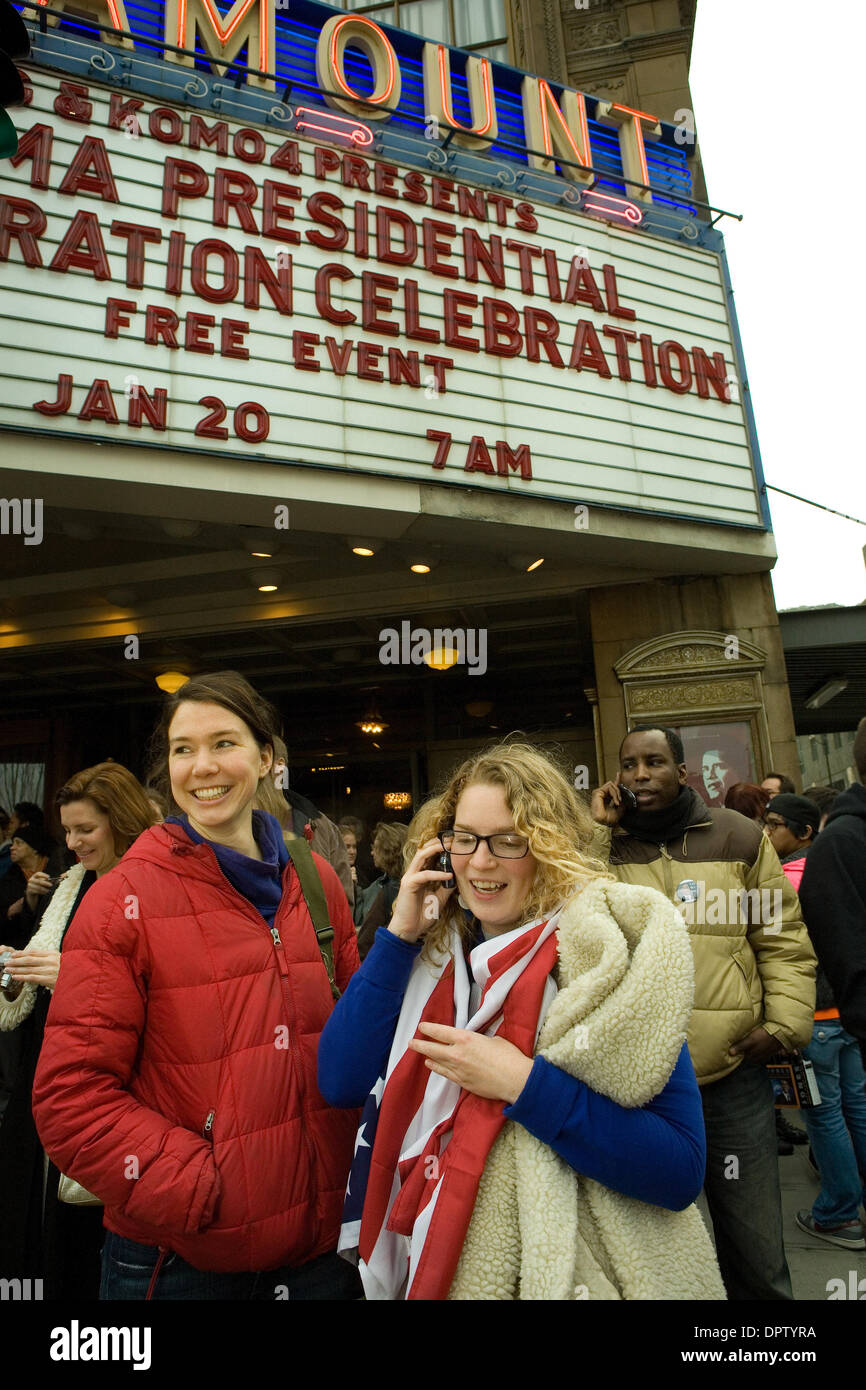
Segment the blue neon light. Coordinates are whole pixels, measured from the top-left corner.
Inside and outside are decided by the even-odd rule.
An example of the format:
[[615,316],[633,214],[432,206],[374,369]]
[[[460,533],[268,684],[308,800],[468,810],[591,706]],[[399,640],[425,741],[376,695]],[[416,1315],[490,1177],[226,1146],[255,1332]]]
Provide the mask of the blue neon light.
[[[275,70],[278,86],[288,84],[294,89],[291,100],[318,99],[315,50],[322,26],[332,15],[352,13],[314,0],[291,0],[291,10],[275,10]],[[675,142],[675,126],[662,124],[662,140],[646,144],[648,170],[655,203],[691,215],[690,196],[692,184],[686,149]],[[417,137],[423,128],[425,113],[422,58],[424,38],[381,24],[399,57],[402,80],[400,108],[387,123],[388,127]],[[514,165],[516,173],[528,167],[528,158],[508,145],[522,146],[526,143],[520,91],[523,72],[493,61],[494,88],[500,141],[489,147],[489,158]],[[593,166],[604,173],[597,186],[623,196],[633,196],[624,183],[622,161],[616,131],[593,120],[597,99],[588,96],[588,125]],[[164,12],[161,0],[127,0],[126,9],[131,31],[158,46],[164,38]],[[453,110],[456,120],[470,124],[471,112],[465,75],[466,52],[451,48]],[[344,58],[348,81],[363,95],[372,91],[372,74],[365,56],[349,47]],[[100,42],[96,25],[70,15],[61,20],[57,33],[65,29]],[[196,69],[207,73],[211,68],[200,41],[196,40]],[[142,46],[142,51],[158,61],[157,50]],[[216,6],[224,15],[231,5],[224,0]]]

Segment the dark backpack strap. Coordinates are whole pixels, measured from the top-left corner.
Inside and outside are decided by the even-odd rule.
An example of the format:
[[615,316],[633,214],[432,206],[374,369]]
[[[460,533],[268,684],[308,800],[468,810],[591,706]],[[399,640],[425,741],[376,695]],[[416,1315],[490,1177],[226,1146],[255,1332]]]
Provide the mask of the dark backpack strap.
[[284,836],[286,847],[298,876],[301,888],[314,928],[318,945],[327,974],[333,998],[337,1001],[342,995],[335,979],[333,951],[334,930],[330,923],[327,903],[322,883],[307,840],[302,837],[291,838]]

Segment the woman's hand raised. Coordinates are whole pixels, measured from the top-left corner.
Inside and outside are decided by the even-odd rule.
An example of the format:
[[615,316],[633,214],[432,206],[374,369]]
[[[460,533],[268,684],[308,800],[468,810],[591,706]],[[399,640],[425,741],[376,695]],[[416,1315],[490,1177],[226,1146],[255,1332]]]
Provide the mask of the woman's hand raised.
[[435,838],[420,847],[403,876],[388,930],[410,942],[418,941],[439,918],[446,901],[455,888],[443,888],[453,875],[434,867],[438,856],[445,852],[439,839]]

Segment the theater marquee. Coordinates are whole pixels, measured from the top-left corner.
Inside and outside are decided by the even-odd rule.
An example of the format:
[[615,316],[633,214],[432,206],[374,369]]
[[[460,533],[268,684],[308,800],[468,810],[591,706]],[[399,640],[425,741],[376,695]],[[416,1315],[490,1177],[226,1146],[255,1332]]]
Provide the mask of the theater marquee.
[[[587,215],[372,156],[361,144],[342,150],[314,127],[286,133],[31,70],[33,94],[16,159],[6,162],[0,187],[0,257],[4,326],[0,363],[0,427],[327,469],[373,474],[761,527],[762,523],[746,417],[735,388],[736,356],[720,256],[646,231],[636,234]],[[481,68],[475,75],[476,128],[483,128],[485,85]]]

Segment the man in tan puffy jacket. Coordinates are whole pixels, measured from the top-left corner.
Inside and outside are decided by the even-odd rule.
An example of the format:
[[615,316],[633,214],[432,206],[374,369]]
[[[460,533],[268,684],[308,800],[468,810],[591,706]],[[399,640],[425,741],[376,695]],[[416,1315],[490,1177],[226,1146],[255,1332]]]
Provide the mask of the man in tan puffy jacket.
[[[594,820],[610,830],[609,865],[620,881],[653,886],[679,905],[689,926],[695,961],[695,1004],[688,1032],[689,1049],[701,1089],[707,1135],[706,1196],[713,1224],[718,1258],[730,1300],[792,1299],[790,1277],[784,1252],[772,1087],[763,1063],[774,1053],[804,1045],[811,1037],[815,992],[815,957],[801,918],[798,899],[782,870],[774,849],[755,823],[733,811],[709,808],[688,785],[682,743],[674,730],[643,726],[628,735],[621,746],[619,783],[607,782],[592,794]],[[621,786],[634,794],[635,806],[627,806]]]

